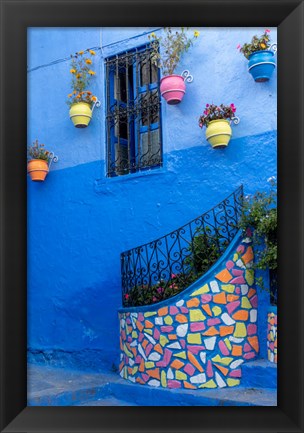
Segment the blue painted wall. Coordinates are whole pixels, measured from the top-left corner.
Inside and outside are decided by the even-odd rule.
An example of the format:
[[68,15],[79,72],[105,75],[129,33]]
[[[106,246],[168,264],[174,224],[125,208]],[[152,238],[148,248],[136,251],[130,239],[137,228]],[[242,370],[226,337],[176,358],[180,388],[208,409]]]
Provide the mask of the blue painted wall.
[[[110,179],[105,177],[105,130],[104,57],[148,42],[148,33],[161,30],[149,28],[132,29],[100,28],[33,28],[28,30],[28,144],[37,139],[59,156],[59,162],[53,166],[45,182],[40,184],[28,181],[28,346],[35,359],[48,358],[94,368],[110,367],[118,362],[119,344],[117,311],[121,306],[120,265],[120,252],[159,237],[194,218],[215,205],[243,182],[246,194],[267,188],[267,178],[276,174],[277,158],[276,142],[277,138],[276,70],[269,83],[255,83],[247,70],[247,60],[237,51],[236,46],[250,40],[253,34],[261,34],[264,28],[200,28],[200,36],[193,47],[184,57],[177,72],[189,69],[195,80],[189,84],[183,102],[177,106],[162,104],[164,167],[140,175],[134,174]],[[69,55],[86,48],[96,48],[95,67],[97,74],[92,89],[102,102],[102,107],[94,110],[94,117],[87,129],[74,128],[68,116],[67,95],[70,91]],[[206,103],[236,104],[241,123],[233,127],[233,137],[227,150],[213,150],[205,139],[205,131],[198,128],[198,119]],[[272,41],[276,43],[276,28],[271,28]]]

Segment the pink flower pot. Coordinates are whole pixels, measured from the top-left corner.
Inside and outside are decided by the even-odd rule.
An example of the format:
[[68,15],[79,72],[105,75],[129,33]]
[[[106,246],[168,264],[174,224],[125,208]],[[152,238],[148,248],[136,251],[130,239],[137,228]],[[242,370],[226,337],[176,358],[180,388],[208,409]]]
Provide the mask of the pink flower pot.
[[183,76],[177,75],[170,75],[162,78],[160,82],[160,90],[161,94],[164,98],[168,104],[173,105],[177,104],[181,102],[184,96],[186,87]]

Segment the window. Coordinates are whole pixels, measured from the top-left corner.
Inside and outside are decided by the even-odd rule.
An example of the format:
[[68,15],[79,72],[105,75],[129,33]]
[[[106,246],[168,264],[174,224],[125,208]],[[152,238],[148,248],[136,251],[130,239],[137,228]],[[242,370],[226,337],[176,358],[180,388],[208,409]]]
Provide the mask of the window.
[[107,176],[112,177],[127,174],[158,167],[162,165],[162,151],[160,115],[159,72],[157,67],[151,63],[151,50],[150,45],[110,57],[105,61],[106,71],[106,118],[107,140]]

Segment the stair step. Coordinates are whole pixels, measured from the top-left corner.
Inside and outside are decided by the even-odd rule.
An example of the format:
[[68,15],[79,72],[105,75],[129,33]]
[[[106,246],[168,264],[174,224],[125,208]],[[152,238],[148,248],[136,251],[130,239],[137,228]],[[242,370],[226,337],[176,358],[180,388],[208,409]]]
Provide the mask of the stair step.
[[154,388],[136,384],[129,383],[125,380],[124,383],[115,383],[111,384],[111,392],[113,396],[119,399],[124,399],[130,401],[139,406],[277,406],[277,390],[274,388],[259,388],[242,386],[225,388],[195,390],[183,389]]
[[[229,388],[192,390],[188,389],[180,389],[156,388],[132,383],[122,379],[119,375],[112,372],[104,373],[93,373],[78,371],[71,371],[67,369],[30,365],[28,371],[28,406],[277,406],[277,390],[273,387],[267,387],[263,382],[263,387],[250,385]],[[255,361],[244,365],[246,369],[252,368],[251,373],[255,371],[249,364],[255,365],[260,371],[264,367]],[[267,370],[277,371],[275,367],[271,366]]]
[[261,388],[277,388],[277,365],[265,359],[259,359],[254,361],[246,363],[242,365],[242,378],[241,382],[242,386],[248,387]]
[[93,400],[87,400],[89,401],[79,403],[79,406],[137,406],[136,404],[123,400],[113,397],[109,397],[107,398],[100,398]]

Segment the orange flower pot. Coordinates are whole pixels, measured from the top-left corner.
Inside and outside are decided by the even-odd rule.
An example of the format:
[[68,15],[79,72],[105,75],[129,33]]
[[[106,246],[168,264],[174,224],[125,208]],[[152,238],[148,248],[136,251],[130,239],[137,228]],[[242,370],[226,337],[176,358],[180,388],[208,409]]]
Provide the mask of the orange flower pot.
[[48,175],[49,169],[48,162],[44,160],[40,159],[34,159],[29,161],[27,167],[27,171],[32,181],[41,182],[45,180],[47,173]]

